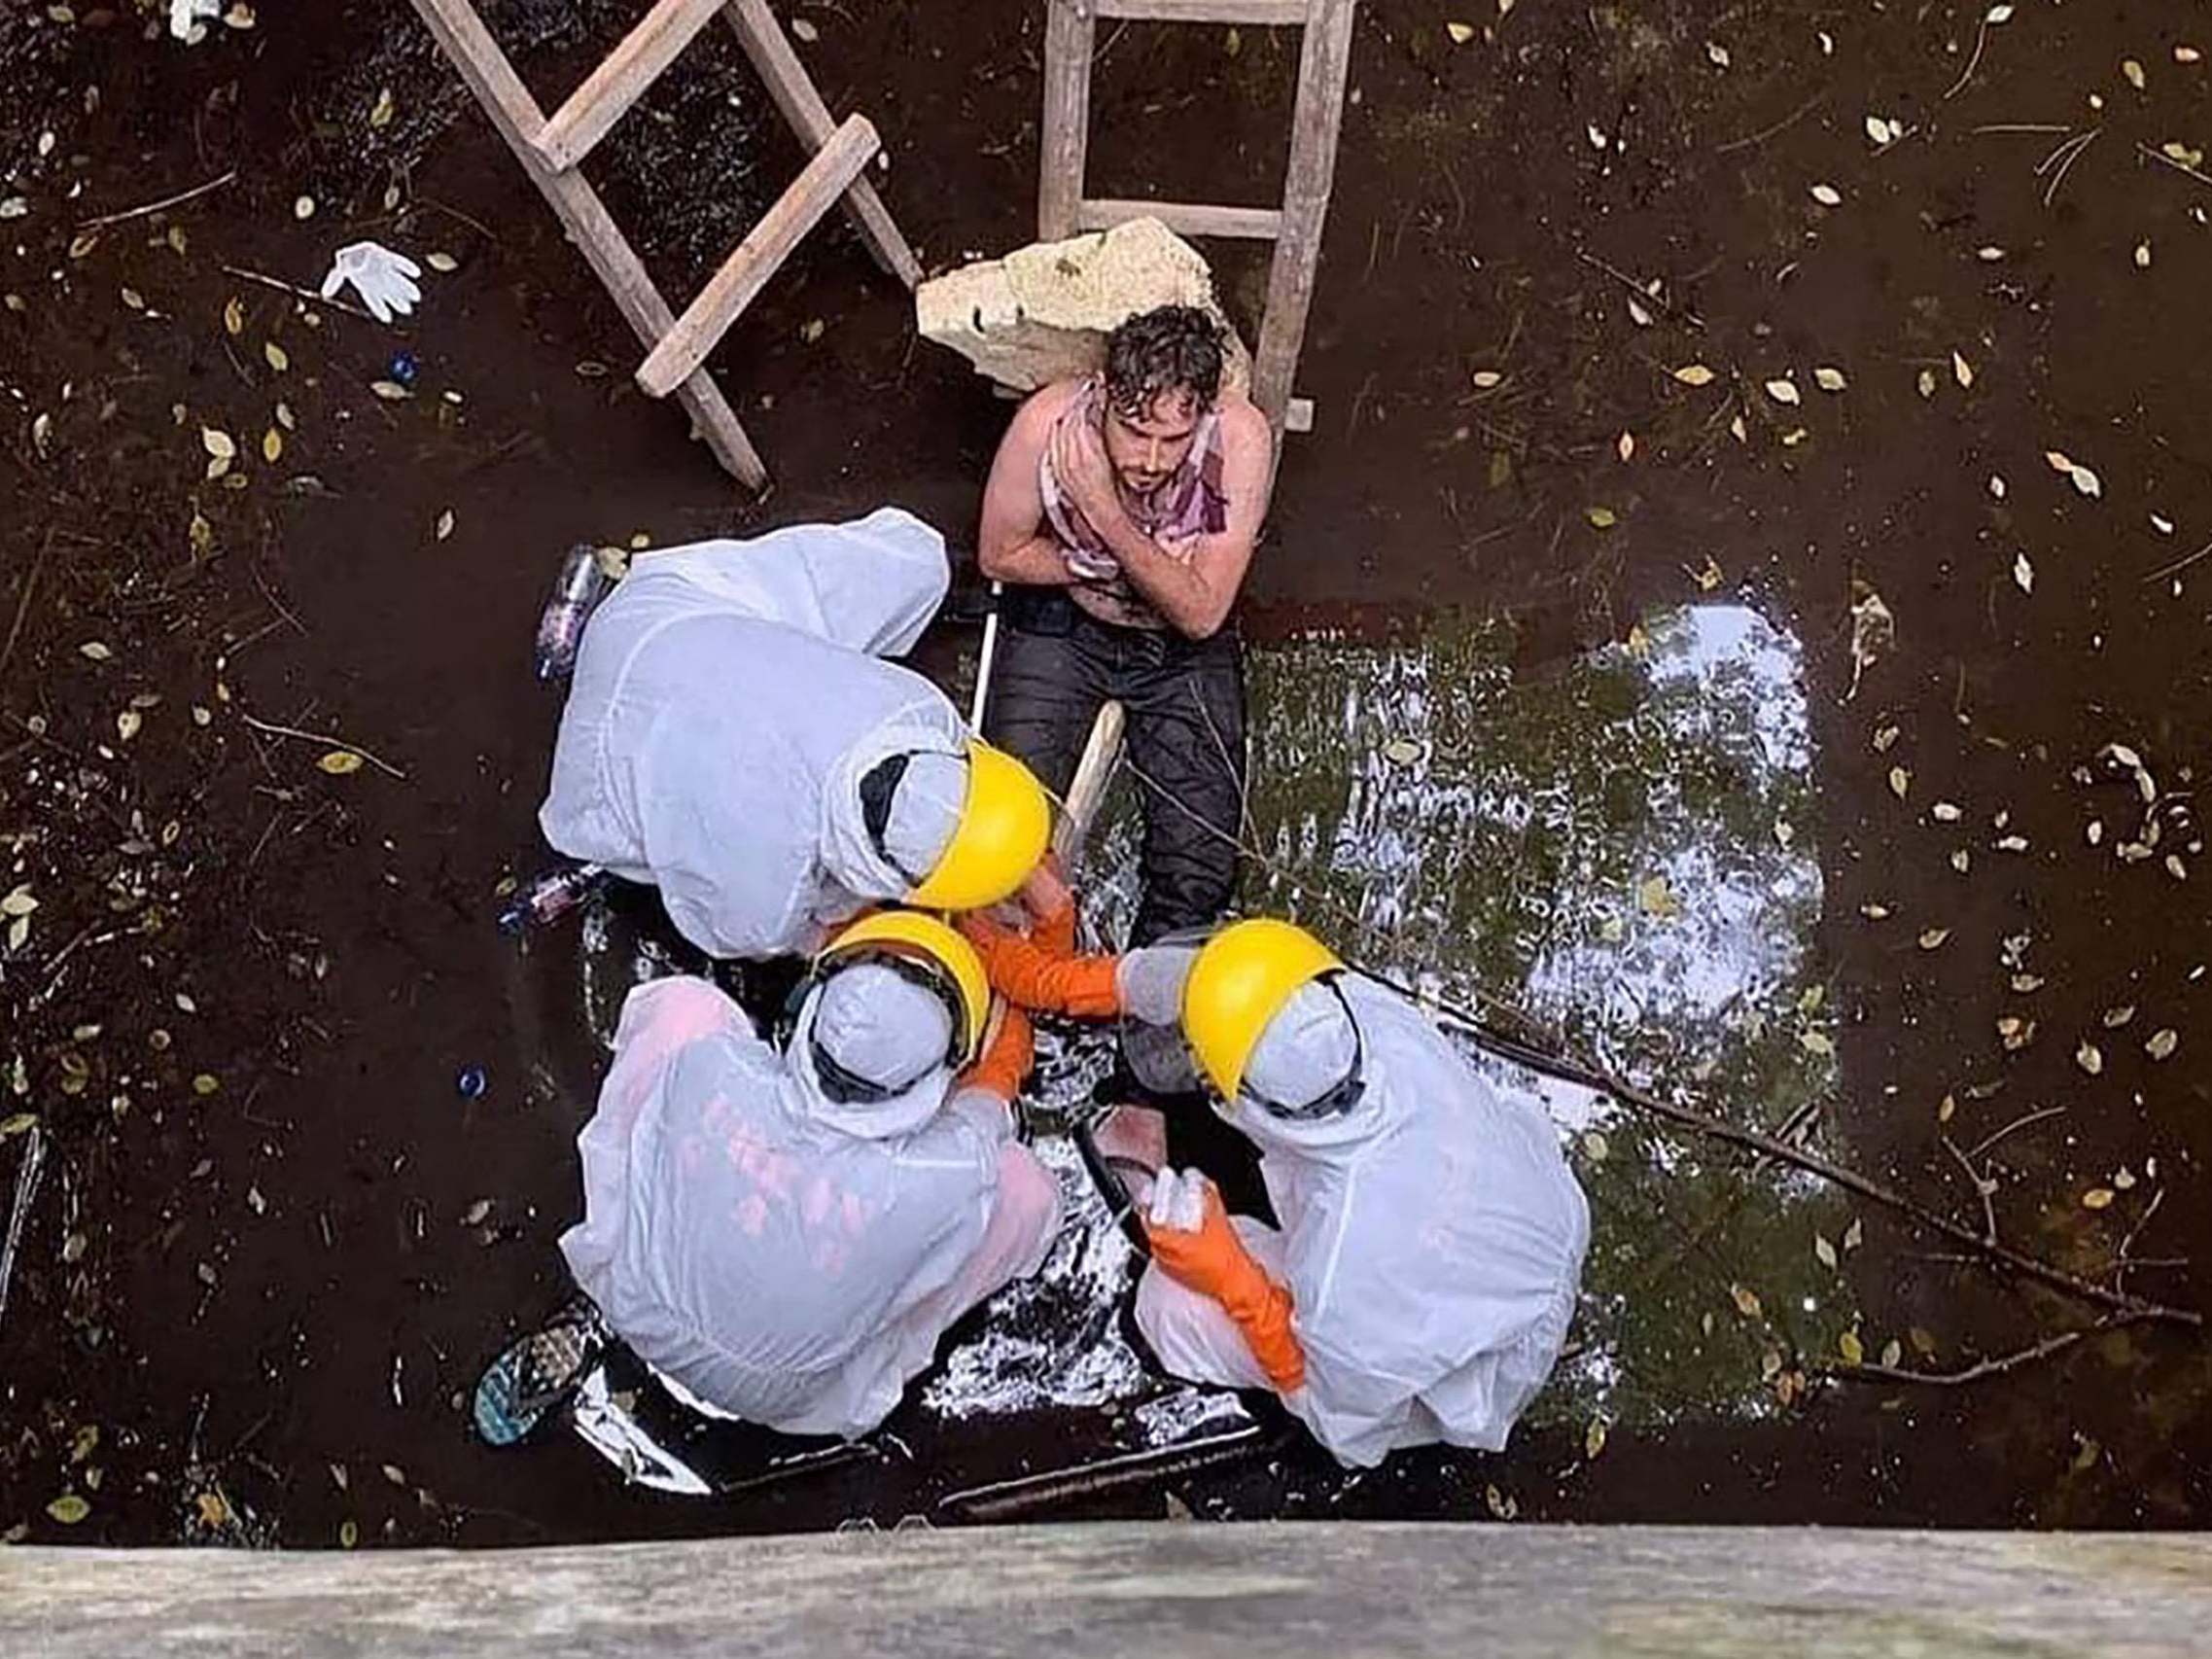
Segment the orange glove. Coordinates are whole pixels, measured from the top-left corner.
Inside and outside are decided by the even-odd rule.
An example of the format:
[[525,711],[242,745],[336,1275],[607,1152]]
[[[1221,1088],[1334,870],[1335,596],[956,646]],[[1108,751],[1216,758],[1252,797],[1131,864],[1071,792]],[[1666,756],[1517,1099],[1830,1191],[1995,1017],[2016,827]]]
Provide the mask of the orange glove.
[[1039,939],[1007,929],[976,911],[960,915],[957,925],[982,956],[993,988],[1011,1003],[1039,1011],[1088,1018],[1109,1018],[1121,1012],[1115,981],[1115,959],[1109,956],[1074,956],[1051,946],[1072,941],[1073,910],[1071,904],[1063,916],[1058,914],[1038,924]]
[[1022,1008],[1007,1004],[1001,1007],[999,1028],[974,1065],[959,1080],[960,1087],[978,1088],[995,1094],[1011,1104],[1035,1061],[1034,1036],[1031,1022]]
[[[1288,1290],[1275,1284],[1249,1254],[1228,1218],[1217,1188],[1210,1180],[1203,1182],[1203,1213],[1196,1229],[1165,1224],[1146,1217],[1145,1229],[1154,1261],[1175,1281],[1215,1301],[1237,1325],[1278,1393],[1288,1394],[1304,1384],[1305,1359],[1291,1325],[1293,1300]],[[1178,1180],[1171,1169],[1164,1169],[1154,1178],[1155,1185]]]

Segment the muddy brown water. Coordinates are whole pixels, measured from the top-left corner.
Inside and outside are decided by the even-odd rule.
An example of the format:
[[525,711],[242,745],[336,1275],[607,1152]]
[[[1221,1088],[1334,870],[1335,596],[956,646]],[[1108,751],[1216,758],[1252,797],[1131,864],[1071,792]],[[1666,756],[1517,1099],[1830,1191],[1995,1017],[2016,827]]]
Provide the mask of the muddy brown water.
[[[1290,448],[1249,600],[1264,852],[1357,918],[1368,955],[1450,991],[1518,1001],[1623,1067],[1749,1123],[1815,1102],[1814,1143],[1977,1224],[1983,1206],[1950,1153],[2052,1107],[1981,1158],[2001,1236],[2076,1268],[2179,1303],[2206,1301],[2206,914],[2185,835],[2124,863],[2144,814],[2131,778],[2077,780],[2116,741],[2170,794],[2204,768],[2209,561],[2146,581],[2212,539],[2212,432],[2199,396],[2212,189],[2142,152],[2206,149],[2212,100],[2187,13],[2020,7],[1948,100],[1979,35],[1974,9],[1754,19],[1718,6],[1516,10],[1457,45],[1435,16],[1391,2],[1362,8],[1340,180],[1303,379],[1319,425]],[[953,1490],[1127,1444],[1112,1408],[943,1415],[920,1388],[893,1424],[917,1456],[720,1503],[629,1494],[573,1440],[498,1456],[470,1443],[453,1400],[507,1333],[557,1292],[553,1238],[577,1204],[570,1139],[594,1059],[562,946],[522,960],[488,925],[498,882],[528,864],[555,703],[527,680],[527,637],[551,557],[578,538],[669,542],[900,501],[966,540],[1003,409],[960,364],[910,342],[903,306],[840,231],[812,240],[717,357],[780,478],[765,504],[743,501],[625,377],[636,351],[495,139],[392,7],[344,6],[311,31],[276,15],[191,49],[145,40],[125,8],[0,19],[0,200],[1,381],[11,412],[0,538],[0,889],[37,898],[23,945],[0,949],[1,1119],[0,1199],[30,1190],[0,1325],[0,1531],[87,1542],[506,1542],[897,1521]],[[1972,1387],[1774,1386],[1858,1333],[1867,1359],[1957,1367],[2083,1323],[2090,1311],[1991,1277],[1880,1213],[1614,1118],[1572,1125],[1601,1221],[1580,1348],[1505,1457],[1412,1456],[1354,1480],[1307,1450],[1169,1483],[1197,1514],[2201,1525],[2212,1460],[2212,1372],[2201,1337],[2139,1324]],[[894,153],[889,197],[932,266],[1021,241],[1035,195],[1037,18],[993,0],[961,17],[801,7],[831,104],[866,108]],[[1093,166],[1102,192],[1264,200],[1282,164],[1289,37],[1130,26],[1103,36]],[[648,99],[606,173],[670,289],[685,291],[797,158],[724,62]],[[458,259],[398,335],[225,273],[228,265],[313,286],[333,248],[361,234]],[[620,27],[619,10],[517,4],[497,15],[546,98]],[[1692,678],[1697,617],[1789,658],[1783,677]],[[1853,582],[1879,591],[1897,634],[1850,695]],[[360,742],[407,774],[318,772],[320,745],[257,732],[247,717]],[[233,185],[80,241],[77,225],[235,169]],[[1976,130],[2026,124],[2097,132],[2045,204],[2058,134]],[[244,488],[206,478],[202,425],[235,435]],[[1249,321],[1260,268],[1232,250],[1220,266],[1231,310]],[[414,399],[371,397],[398,343],[422,365]],[[1159,1486],[1050,1512],[1161,1514]],[[957,681],[973,633],[947,628],[928,661]],[[2094,470],[2095,498],[2051,467],[2050,449]],[[1909,129],[1878,152],[1868,113]]]

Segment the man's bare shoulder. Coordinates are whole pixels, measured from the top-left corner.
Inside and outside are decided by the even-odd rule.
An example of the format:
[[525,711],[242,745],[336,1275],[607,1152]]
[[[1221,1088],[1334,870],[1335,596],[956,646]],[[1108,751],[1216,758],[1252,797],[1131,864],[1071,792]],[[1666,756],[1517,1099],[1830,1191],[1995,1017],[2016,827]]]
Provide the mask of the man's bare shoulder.
[[1216,412],[1221,423],[1226,450],[1233,453],[1250,453],[1266,456],[1273,448],[1273,434],[1266,416],[1248,398],[1239,394],[1225,393],[1216,404]]
[[1051,382],[1029,395],[1017,410],[1001,441],[1000,451],[1033,449],[1041,451],[1053,425],[1073,398],[1081,383],[1078,379]]

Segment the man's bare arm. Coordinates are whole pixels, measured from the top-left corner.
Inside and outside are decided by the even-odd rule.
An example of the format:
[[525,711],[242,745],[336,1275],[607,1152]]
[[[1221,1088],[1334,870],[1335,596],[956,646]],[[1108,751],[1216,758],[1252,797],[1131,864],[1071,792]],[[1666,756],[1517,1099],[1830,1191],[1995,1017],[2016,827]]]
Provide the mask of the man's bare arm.
[[1055,421],[1069,395],[1065,386],[1049,386],[1025,401],[1001,442],[988,479],[982,506],[977,550],[980,572],[990,580],[1036,585],[1069,585],[1073,580],[1056,540],[1049,533],[1038,480],[1040,462]]
[[1224,407],[1223,488],[1228,501],[1225,530],[1194,539],[1187,559],[1171,555],[1117,510],[1104,515],[1109,522],[1096,525],[1129,582],[1176,631],[1192,639],[1207,639],[1222,626],[1242,585],[1267,510],[1274,440],[1267,422],[1254,406],[1241,400]]

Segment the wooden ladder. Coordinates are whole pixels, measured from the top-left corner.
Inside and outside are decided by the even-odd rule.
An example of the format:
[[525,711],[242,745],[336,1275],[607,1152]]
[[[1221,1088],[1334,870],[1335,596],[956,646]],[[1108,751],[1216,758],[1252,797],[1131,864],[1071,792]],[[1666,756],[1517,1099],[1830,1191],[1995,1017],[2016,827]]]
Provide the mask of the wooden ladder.
[[[1275,245],[1252,377],[1252,396],[1278,433],[1310,429],[1312,405],[1291,395],[1312,298],[1341,128],[1355,0],[1048,0],[1037,228],[1040,240],[1055,240],[1149,215],[1182,235],[1267,239]],[[1100,18],[1304,28],[1284,195],[1281,209],[1089,197],[1083,194],[1095,26]]]
[[[808,231],[839,201],[880,265],[911,289],[920,278],[919,262],[862,170],[881,147],[874,125],[857,113],[838,124],[764,0],[656,0],[642,20],[548,119],[468,0],[412,0],[416,10],[648,350],[635,380],[655,400],[675,394],[720,464],[756,491],[769,479],[763,461],[704,364],[707,356]],[[719,12],[725,18],[781,112],[813,159],[679,316],[671,311],[625,235],[579,169],[595,146]]]

